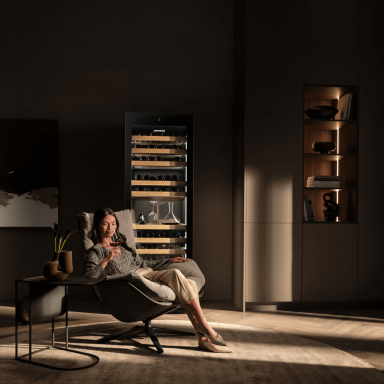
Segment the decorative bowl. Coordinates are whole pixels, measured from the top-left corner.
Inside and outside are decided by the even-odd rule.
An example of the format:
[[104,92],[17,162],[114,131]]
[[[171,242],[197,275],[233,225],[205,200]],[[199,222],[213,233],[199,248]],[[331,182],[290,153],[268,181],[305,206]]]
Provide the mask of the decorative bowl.
[[329,150],[331,152],[335,150],[336,148],[336,143],[334,142],[316,142],[312,144],[312,148],[314,152],[319,152],[322,154],[328,154]]
[[309,109],[305,111],[306,115],[311,119],[324,119],[329,120],[335,116],[338,112],[338,109],[334,107],[330,106],[316,106],[314,107]]

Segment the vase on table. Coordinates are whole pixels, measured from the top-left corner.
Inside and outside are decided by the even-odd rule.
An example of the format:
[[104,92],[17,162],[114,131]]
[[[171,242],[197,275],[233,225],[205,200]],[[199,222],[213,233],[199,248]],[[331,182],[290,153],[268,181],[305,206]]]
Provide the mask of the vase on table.
[[73,271],[72,255],[72,251],[63,251],[59,252],[54,252],[52,261],[46,262],[43,267],[43,273],[44,277],[51,281],[64,281]]

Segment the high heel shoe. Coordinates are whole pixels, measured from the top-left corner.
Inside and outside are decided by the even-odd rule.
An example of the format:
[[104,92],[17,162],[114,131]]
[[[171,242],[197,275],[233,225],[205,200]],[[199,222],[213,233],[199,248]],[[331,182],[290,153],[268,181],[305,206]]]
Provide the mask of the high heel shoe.
[[217,337],[216,338],[212,336],[207,332],[203,329],[201,327],[199,323],[198,325],[197,325],[200,332],[198,332],[198,335],[207,337],[211,342],[213,344],[221,346],[225,346],[227,345],[224,340],[219,333],[215,331],[217,333]]
[[217,353],[232,353],[232,349],[231,351],[228,347],[224,346],[215,345],[210,343],[199,340],[199,346],[197,346],[201,349],[206,350]]

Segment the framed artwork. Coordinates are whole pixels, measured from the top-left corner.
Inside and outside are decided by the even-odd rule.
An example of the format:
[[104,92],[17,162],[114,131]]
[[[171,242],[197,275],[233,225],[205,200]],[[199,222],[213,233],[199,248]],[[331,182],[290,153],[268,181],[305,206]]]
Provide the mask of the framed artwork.
[[58,222],[59,214],[59,137],[57,120],[0,120],[0,227],[49,227],[51,222]]

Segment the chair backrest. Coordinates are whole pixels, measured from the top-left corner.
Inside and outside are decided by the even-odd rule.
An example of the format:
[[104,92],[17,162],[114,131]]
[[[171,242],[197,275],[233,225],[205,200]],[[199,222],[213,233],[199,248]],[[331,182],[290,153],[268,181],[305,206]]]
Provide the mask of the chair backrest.
[[[95,245],[92,239],[93,225],[93,221],[94,213],[89,213],[83,212],[77,215],[77,219],[79,227],[79,232],[83,259],[83,263],[85,261],[86,251]],[[114,213],[119,221],[119,232],[126,236],[128,246],[134,249],[136,249],[135,239],[133,227],[133,219],[134,221],[133,213],[128,209]]]

